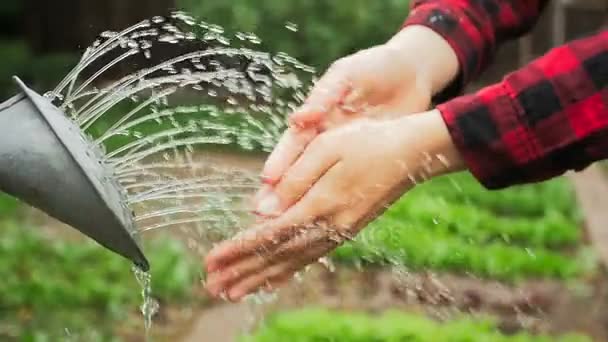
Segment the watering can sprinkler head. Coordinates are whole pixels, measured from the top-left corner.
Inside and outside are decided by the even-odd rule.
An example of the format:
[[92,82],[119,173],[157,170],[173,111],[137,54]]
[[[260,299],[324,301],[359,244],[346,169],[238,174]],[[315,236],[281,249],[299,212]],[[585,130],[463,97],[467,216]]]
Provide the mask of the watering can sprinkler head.
[[80,129],[47,99],[28,88],[21,80],[15,76],[15,80],[22,92],[0,105],[0,190],[14,196],[78,230],[107,248],[131,260],[140,268],[146,272],[149,268],[149,264],[132,235],[134,231],[132,214],[123,204],[124,195],[101,160],[101,152],[96,150],[84,137]]

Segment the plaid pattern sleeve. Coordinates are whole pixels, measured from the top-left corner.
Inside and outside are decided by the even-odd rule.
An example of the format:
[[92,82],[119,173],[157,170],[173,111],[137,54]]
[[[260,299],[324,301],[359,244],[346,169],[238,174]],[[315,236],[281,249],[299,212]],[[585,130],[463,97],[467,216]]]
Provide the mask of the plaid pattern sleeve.
[[446,39],[457,55],[461,69],[457,80],[442,93],[438,95],[436,101],[441,102],[460,93],[466,84],[480,74],[491,61],[498,46],[504,41],[518,37],[530,30],[537,20],[542,10],[549,0],[412,0],[410,14],[404,25],[423,25],[429,27]]
[[552,50],[546,55],[517,71],[507,75],[502,82],[483,89],[475,94],[457,98],[438,106],[456,146],[460,151],[471,172],[488,188],[495,189],[517,184],[544,180],[571,170],[579,170],[598,160],[608,158],[608,30],[604,30],[594,36],[578,40]]

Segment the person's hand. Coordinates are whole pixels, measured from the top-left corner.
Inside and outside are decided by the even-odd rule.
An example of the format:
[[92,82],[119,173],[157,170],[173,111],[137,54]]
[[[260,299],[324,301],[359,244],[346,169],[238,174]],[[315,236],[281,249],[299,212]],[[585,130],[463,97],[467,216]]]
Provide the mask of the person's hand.
[[412,26],[404,29],[386,43],[354,54],[336,61],[316,84],[302,107],[290,116],[290,128],[286,131],[266,163],[261,176],[266,184],[260,193],[268,191],[283,175],[315,136],[327,130],[341,125],[353,119],[364,117],[371,118],[390,118],[394,116],[422,112],[429,108],[432,96],[448,85],[455,77],[458,71],[457,57],[447,42],[435,32],[423,26]]
[[208,274],[207,287],[211,294],[217,296],[224,294],[231,300],[238,300],[262,287],[278,287],[307,265],[317,261],[345,241],[353,238],[364,226],[413,185],[426,179],[446,172],[460,169],[462,164],[439,111],[432,111],[427,113],[391,120],[360,120],[322,134],[315,138],[272,191],[268,192],[261,201],[266,203],[265,216],[273,216],[277,213],[285,211],[282,215],[262,223],[231,240],[222,243],[210,252],[206,260]]

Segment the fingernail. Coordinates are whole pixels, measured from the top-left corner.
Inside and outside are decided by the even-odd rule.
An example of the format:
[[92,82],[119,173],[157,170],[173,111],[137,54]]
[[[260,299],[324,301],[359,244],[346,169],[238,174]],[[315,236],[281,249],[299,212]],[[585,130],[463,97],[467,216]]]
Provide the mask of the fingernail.
[[279,211],[280,201],[277,195],[271,193],[262,198],[257,207],[256,211],[259,215],[266,216],[273,216]]
[[272,186],[276,184],[277,182],[277,180],[268,176],[262,175],[261,178],[262,183],[266,184],[267,185]]
[[238,291],[233,291],[229,292],[228,296],[230,300],[230,301],[235,302],[239,302],[237,301],[241,300],[244,295],[242,292],[237,290]]
[[210,295],[214,297],[218,297],[221,291],[221,287],[220,289],[217,284],[209,284],[209,282],[206,286],[206,288]]
[[256,215],[255,211],[259,202],[272,191],[272,187],[269,185],[263,184],[254,196],[252,197],[250,210]]

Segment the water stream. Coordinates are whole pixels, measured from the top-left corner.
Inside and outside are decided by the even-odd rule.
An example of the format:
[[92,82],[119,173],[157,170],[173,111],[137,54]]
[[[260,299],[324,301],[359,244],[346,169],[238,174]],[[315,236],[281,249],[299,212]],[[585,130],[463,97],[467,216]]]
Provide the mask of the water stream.
[[[285,128],[285,116],[301,104],[314,80],[314,69],[283,53],[260,52],[261,39],[254,34],[239,32],[228,34],[219,26],[198,21],[182,12],[177,12],[168,17],[155,17],[118,32],[104,32],[84,53],[79,63],[56,88],[45,95],[64,111],[89,136],[92,148],[100,147],[104,152],[103,163],[117,181],[124,196],[124,205],[133,211],[138,234],[176,228],[196,239],[190,246],[203,255],[215,242],[234,234],[249,222],[247,197],[259,186],[257,170],[234,163],[219,162],[212,158],[219,147],[236,151],[270,151]],[[151,276],[135,268],[134,273],[142,288],[143,304],[141,308],[147,332],[159,305],[151,296]],[[287,29],[296,32],[297,26],[288,22]]]

